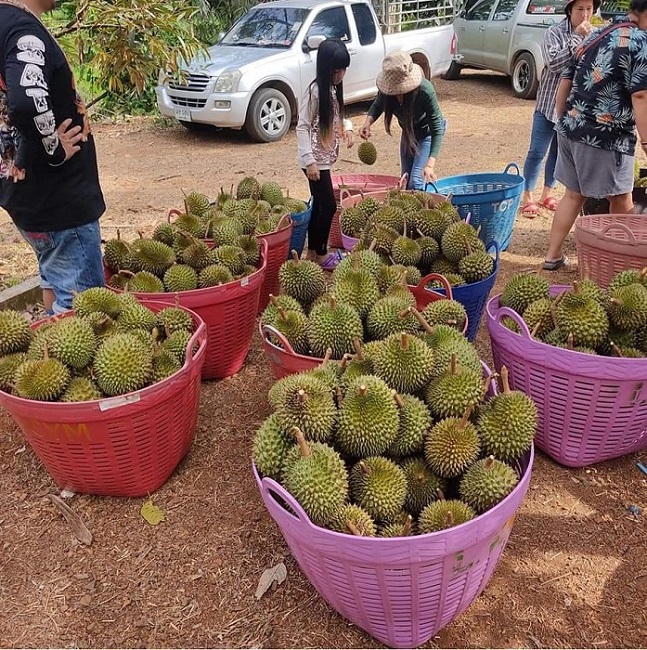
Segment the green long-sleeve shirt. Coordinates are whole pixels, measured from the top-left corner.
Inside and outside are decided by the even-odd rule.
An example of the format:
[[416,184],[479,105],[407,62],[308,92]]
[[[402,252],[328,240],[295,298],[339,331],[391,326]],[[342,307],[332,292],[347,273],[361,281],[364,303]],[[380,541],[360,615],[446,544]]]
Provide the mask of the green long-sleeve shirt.
[[[414,101],[414,130],[416,139],[419,140],[430,135],[432,139],[430,157],[436,158],[441,148],[443,137],[443,116],[437,98],[436,91],[430,81],[423,79]],[[375,121],[382,115],[384,108],[384,95],[379,91],[377,96],[368,111],[368,115]],[[397,101],[394,110],[394,115],[402,128],[403,109]]]

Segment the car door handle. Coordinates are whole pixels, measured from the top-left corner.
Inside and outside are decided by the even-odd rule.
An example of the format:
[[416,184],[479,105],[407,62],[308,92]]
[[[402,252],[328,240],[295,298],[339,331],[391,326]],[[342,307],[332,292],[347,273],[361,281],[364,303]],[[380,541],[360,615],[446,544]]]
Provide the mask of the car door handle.
[[478,29],[478,31],[484,32],[485,30],[485,26],[479,26]]
[[506,27],[502,29],[503,33],[508,33],[510,32],[509,28]]
[[460,30],[462,31],[466,31],[466,28],[463,26],[461,26]]

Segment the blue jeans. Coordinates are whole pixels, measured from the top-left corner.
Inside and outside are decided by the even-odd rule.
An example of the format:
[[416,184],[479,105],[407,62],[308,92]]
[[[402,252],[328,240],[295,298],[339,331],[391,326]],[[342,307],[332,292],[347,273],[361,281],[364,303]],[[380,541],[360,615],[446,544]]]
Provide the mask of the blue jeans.
[[53,289],[55,296],[53,307],[54,313],[61,313],[72,308],[72,301],[74,294],[94,286],[104,286],[104,278],[99,221],[97,220],[88,224],[68,230],[47,232],[27,232],[20,229],[21,234],[37,255],[42,289]]
[[425,190],[425,182],[422,176],[422,172],[428,161],[431,149],[431,144],[432,140],[431,135],[417,141],[418,152],[414,155],[407,151],[404,138],[401,138],[400,143],[401,174],[408,174],[407,189],[412,190]]
[[548,151],[544,173],[544,185],[551,188],[555,187],[555,179],[554,174],[557,157],[557,138],[554,130],[555,124],[546,118],[542,113],[534,111],[533,120],[529,150],[524,164],[523,173],[526,191],[533,191],[536,186],[542,162]]

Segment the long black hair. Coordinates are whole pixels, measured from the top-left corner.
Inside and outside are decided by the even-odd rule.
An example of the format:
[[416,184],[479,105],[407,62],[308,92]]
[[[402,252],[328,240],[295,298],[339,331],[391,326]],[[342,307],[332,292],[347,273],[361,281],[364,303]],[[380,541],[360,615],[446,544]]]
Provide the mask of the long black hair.
[[[330,139],[334,115],[331,100],[331,89],[333,76],[336,70],[344,70],[350,66],[350,56],[346,47],[340,39],[332,38],[323,41],[318,48],[316,67],[316,78],[311,85],[316,84],[318,89],[319,103],[319,127],[322,138],[325,142]],[[340,117],[343,118],[343,83],[341,82],[334,87],[340,111]]]
[[[407,152],[411,155],[416,155],[419,151],[414,129],[414,104],[419,88],[416,89],[402,95],[402,117],[401,122],[403,138]],[[397,95],[384,95],[383,99],[385,131],[391,136],[391,126],[394,110],[398,103]]]

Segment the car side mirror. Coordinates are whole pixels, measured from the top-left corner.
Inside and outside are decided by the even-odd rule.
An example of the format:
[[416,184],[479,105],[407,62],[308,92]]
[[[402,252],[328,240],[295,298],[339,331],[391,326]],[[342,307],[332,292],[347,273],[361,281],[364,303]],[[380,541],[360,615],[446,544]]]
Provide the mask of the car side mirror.
[[304,52],[312,51],[317,49],[326,38],[325,36],[321,35],[313,35],[308,37],[304,43],[303,48]]

